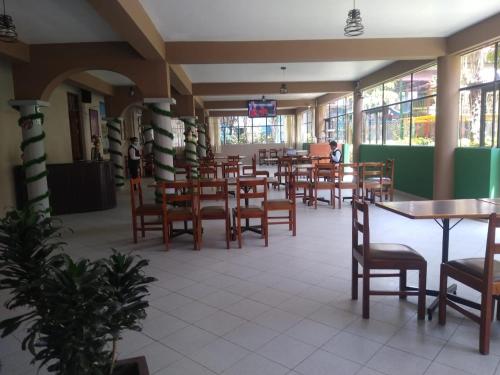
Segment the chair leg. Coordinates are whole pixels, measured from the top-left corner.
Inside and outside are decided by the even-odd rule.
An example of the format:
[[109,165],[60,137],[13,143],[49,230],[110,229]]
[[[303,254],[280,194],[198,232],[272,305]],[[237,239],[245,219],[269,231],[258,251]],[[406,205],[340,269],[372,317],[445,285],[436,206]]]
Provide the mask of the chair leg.
[[498,297],[496,297],[497,306],[496,317],[497,321],[500,321],[500,298]]
[[134,243],[136,243],[138,242],[137,235],[137,221],[136,223],[137,218],[136,216],[132,216],[132,220],[133,234],[133,239]]
[[[400,292],[404,291],[406,290],[407,280],[407,271],[405,270],[400,270],[399,283],[399,288]],[[406,295],[400,295],[399,298],[402,299],[406,299]]]
[[335,192],[333,188],[331,191],[330,189],[331,200],[332,204],[332,208],[335,209]]
[[229,216],[227,216],[225,221],[226,229],[226,245],[227,249],[230,249],[230,220]]
[[367,267],[363,267],[363,285],[362,306],[362,315],[363,319],[369,319],[369,307],[370,283],[370,279],[369,270]]
[[144,222],[145,224],[144,216],[142,215],[140,216],[141,230],[141,234],[142,238],[145,238],[145,226]]
[[261,220],[263,220],[262,227],[264,232],[265,246],[266,247],[268,247],[268,238],[269,240],[268,231],[268,222],[267,217],[265,217]]
[[352,276],[351,285],[351,296],[352,300],[357,300],[358,298],[358,262],[353,256],[352,259],[352,273],[351,278]]
[[419,283],[418,306],[418,320],[425,320],[426,300],[426,273],[427,267],[425,263],[419,271]]
[[481,310],[480,325],[479,346],[479,350],[481,354],[488,354],[489,352],[490,341],[491,327],[491,310],[492,298],[490,294],[484,293],[481,299]]
[[293,227],[292,208],[290,208],[288,212],[288,219],[289,227],[289,231],[292,231]]
[[314,208],[317,209],[317,203],[318,199],[317,198],[318,194],[318,190],[316,187],[314,190]]
[[338,204],[339,207],[337,208],[341,209],[342,201],[342,190],[339,186]]
[[237,218],[237,230],[238,244],[239,248],[242,248],[242,238],[241,223],[241,219]]
[[165,220],[164,219],[163,231],[164,229],[165,247],[166,251],[169,251],[169,245],[170,229],[167,221]]
[[439,325],[446,325],[446,318],[447,296],[447,275],[445,267],[445,264],[442,264],[440,270],[440,277],[439,300]]
[[293,211],[292,218],[293,216],[293,224],[292,235],[295,236],[296,236],[297,221],[296,218],[296,211],[295,204],[292,209]]

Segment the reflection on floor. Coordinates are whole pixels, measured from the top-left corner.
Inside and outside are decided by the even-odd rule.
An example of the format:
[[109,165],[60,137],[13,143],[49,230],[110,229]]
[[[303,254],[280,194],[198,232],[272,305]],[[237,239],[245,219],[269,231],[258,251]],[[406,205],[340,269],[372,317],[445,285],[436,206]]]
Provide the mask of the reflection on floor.
[[[121,357],[146,355],[151,375],[256,374],[343,374],[500,374],[500,323],[494,323],[490,356],[478,355],[478,326],[450,312],[446,327],[440,327],[434,321],[416,322],[416,298],[403,302],[396,297],[372,297],[371,320],[360,319],[361,302],[350,301],[350,271],[351,211],[348,203],[339,211],[320,203],[317,210],[298,202],[298,231],[296,239],[292,237],[285,226],[271,226],[270,245],[267,249],[255,233],[245,233],[243,249],[225,250],[223,222],[207,222],[204,226],[204,248],[199,252],[193,251],[191,238],[182,236],[173,240],[170,253],[165,252],[158,234],[149,234],[135,246],[131,239],[128,192],[119,192],[119,207],[109,211],[63,216],[63,223],[75,231],[65,236],[70,254],[76,257],[98,258],[109,254],[111,248],[133,252],[151,260],[148,272],[159,280],[151,289],[150,308],[142,333],[128,333],[120,348]],[[428,260],[428,286],[437,289],[440,257],[441,233],[435,222],[410,220],[371,206],[372,241],[404,242],[419,250]],[[484,255],[486,226],[483,222],[464,220],[451,233],[450,258]],[[0,341],[1,375],[35,374],[37,370],[29,365],[30,355],[19,350],[21,333]],[[397,280],[373,280],[378,287],[397,288]],[[459,286],[459,292],[477,300],[477,295]],[[12,314],[1,306],[0,316],[4,318]],[[417,274],[409,273],[409,281],[414,282]],[[283,195],[282,190],[271,195]]]

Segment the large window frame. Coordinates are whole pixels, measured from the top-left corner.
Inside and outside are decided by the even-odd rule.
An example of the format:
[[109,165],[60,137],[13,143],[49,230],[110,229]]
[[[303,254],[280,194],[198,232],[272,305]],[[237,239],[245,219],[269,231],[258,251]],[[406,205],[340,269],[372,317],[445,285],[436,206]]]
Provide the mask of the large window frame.
[[[220,127],[220,141],[222,145],[227,144],[286,144],[286,116],[280,115],[275,117],[257,118],[250,118],[247,116],[224,116],[218,118],[218,124]],[[281,142],[276,142],[277,138]]]
[[[419,69],[407,74],[393,78],[382,83],[364,90],[363,93],[364,100],[368,92],[374,92],[369,99],[377,104],[365,108],[362,112],[363,119],[362,134],[362,143],[373,144],[391,145],[420,146],[434,146],[434,135],[430,125],[427,125],[426,133],[430,134],[430,137],[422,137],[416,136],[417,125],[415,121],[416,118],[426,116],[417,116],[417,103],[434,102],[428,108],[434,107],[434,112],[437,98],[435,90],[432,94],[419,96],[415,94],[418,86],[415,83],[415,75],[426,70],[435,68],[437,64],[432,64]],[[388,85],[399,80],[403,83],[403,79],[409,77],[409,85],[399,92],[399,100],[388,100],[389,94]],[[398,143],[397,141],[393,143],[388,142],[388,132],[395,126],[399,126],[399,130],[401,140],[409,140],[406,142]],[[435,128],[435,112],[431,115],[427,115],[427,117],[432,117],[433,131]],[[399,113],[395,123],[391,123],[393,115]],[[399,108],[399,112],[395,109]]]
[[324,120],[325,124],[325,130],[326,140],[329,141],[334,140],[342,144],[348,144],[352,143],[353,110],[353,95],[347,95],[329,103],[327,109],[327,115]]
[[309,143],[314,143],[314,139],[315,135],[313,110],[309,108],[302,113],[301,133],[301,137],[304,142]]
[[[460,147],[475,147],[500,148],[500,42],[495,42],[484,46],[461,56],[461,74],[460,101],[459,126],[459,137],[458,142]],[[467,57],[475,53],[479,53],[484,50],[493,48],[493,69],[492,76],[493,80],[482,81],[479,69],[476,73],[477,82],[470,83],[462,82],[466,77],[463,75],[464,65],[467,65]],[[474,132],[474,116],[479,123],[478,134]],[[479,142],[476,145],[474,137],[478,135]],[[471,102],[475,96],[476,106]]]

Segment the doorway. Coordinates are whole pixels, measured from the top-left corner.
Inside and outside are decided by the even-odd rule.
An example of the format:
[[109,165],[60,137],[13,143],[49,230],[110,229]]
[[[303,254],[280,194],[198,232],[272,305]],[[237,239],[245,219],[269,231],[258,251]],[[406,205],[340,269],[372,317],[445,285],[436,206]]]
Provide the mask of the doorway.
[[68,110],[70,130],[71,141],[73,161],[78,161],[83,160],[83,133],[81,117],[80,109],[79,96],[75,94],[67,92],[68,104]]

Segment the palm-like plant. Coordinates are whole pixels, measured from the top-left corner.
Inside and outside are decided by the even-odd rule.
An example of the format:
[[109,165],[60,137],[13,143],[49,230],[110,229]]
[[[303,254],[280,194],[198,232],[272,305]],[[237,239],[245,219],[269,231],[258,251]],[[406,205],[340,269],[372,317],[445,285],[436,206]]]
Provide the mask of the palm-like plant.
[[0,323],[0,331],[3,337],[11,333],[24,323],[28,329],[22,344],[23,350],[29,349],[34,356],[33,361],[47,366],[48,371],[61,375],[113,375],[116,361],[116,345],[125,329],[140,330],[140,321],[145,318],[148,303],[145,299],[148,294],[147,284],[155,280],[143,274],[143,268],[149,264],[146,260],[135,261],[135,257],[114,252],[109,258],[92,262],[86,259],[75,262],[61,251],[64,244],[58,240],[61,228],[54,225],[53,220],[44,218],[31,210],[9,212],[5,218],[0,220],[0,289],[9,289],[11,297],[5,305],[10,309],[23,308],[29,311]]

